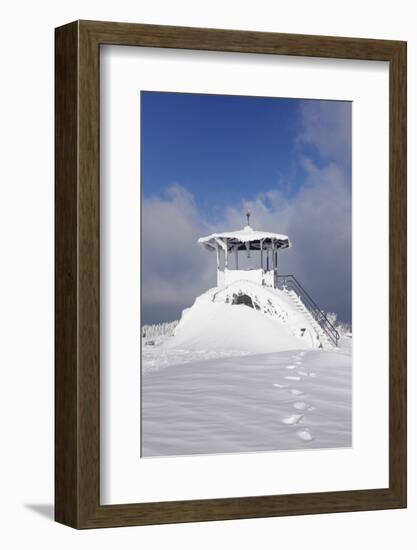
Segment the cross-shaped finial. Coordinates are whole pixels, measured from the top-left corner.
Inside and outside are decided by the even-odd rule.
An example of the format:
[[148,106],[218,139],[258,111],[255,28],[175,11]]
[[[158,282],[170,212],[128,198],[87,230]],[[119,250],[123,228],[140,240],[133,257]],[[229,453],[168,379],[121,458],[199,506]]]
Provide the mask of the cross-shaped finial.
[[250,223],[250,215],[251,215],[249,211],[249,209],[246,214],[247,220],[247,224],[249,227]]

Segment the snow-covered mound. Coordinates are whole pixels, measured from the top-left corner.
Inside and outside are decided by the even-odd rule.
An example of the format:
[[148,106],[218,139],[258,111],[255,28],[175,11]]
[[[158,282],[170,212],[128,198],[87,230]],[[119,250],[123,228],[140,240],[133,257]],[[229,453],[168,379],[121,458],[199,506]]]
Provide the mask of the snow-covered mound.
[[325,347],[326,342],[320,336],[320,329],[297,296],[278,289],[264,287],[247,280],[237,280],[226,286],[213,288],[198,297],[192,307],[184,310],[180,321],[175,329],[173,337],[165,340],[160,346],[165,349],[211,350],[256,353],[264,353],[297,349],[307,349]]
[[[329,343],[323,332],[301,300],[294,291],[281,290],[267,286],[262,286],[251,281],[246,279],[235,281],[211,292],[211,301],[216,302],[222,302],[232,305],[240,301],[248,303],[254,308],[273,320],[287,332],[299,339],[310,348],[326,347]],[[207,298],[207,293],[196,301]],[[290,348],[280,348],[281,351]]]
[[165,346],[191,349],[208,350],[212,349],[223,350],[236,350],[254,353],[266,353],[276,351],[309,348],[308,343],[294,336],[280,323],[260,311],[244,305],[232,305],[223,303],[209,302],[195,302],[193,307],[185,311],[172,339],[168,340]]

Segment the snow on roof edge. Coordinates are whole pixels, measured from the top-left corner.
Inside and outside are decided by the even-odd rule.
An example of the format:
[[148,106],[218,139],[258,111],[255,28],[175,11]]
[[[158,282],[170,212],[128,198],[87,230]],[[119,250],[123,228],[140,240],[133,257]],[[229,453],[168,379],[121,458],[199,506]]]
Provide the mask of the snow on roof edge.
[[257,241],[263,239],[274,239],[282,241],[287,241],[290,247],[290,242],[287,235],[254,230],[247,225],[243,230],[219,233],[214,233],[205,237],[200,237],[197,242],[201,244],[209,243],[210,241],[214,241],[219,238],[231,239],[235,239],[241,242],[248,242]]

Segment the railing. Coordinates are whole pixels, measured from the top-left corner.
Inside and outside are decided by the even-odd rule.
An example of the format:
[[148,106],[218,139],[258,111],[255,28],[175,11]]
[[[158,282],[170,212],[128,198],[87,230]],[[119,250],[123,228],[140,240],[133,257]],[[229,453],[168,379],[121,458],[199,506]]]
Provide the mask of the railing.
[[276,275],[276,281],[277,287],[283,290],[295,291],[301,301],[328,337],[333,344],[337,346],[340,336],[337,330],[328,319],[325,313],[323,312],[293,275]]

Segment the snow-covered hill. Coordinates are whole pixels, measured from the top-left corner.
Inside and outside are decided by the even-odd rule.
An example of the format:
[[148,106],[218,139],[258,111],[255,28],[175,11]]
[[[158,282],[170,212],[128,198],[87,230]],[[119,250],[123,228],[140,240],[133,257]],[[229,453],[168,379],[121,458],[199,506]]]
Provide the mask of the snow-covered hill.
[[149,329],[143,334],[142,347],[142,455],[151,456],[340,447],[351,446],[351,338],[343,337],[338,348],[331,345],[310,313],[294,292],[262,286],[247,280],[237,280],[225,286],[211,289],[196,299],[192,307],[184,311],[178,325]]
[[175,357],[179,355],[184,359],[188,352],[199,352],[208,357],[259,353],[328,347],[332,347],[318,324],[296,294],[292,291],[287,291],[261,286],[248,280],[237,280],[227,286],[212,288],[197,298],[193,306],[183,311],[180,323],[165,324],[160,327],[145,327],[142,332],[144,346],[143,353],[143,370],[177,362]]

